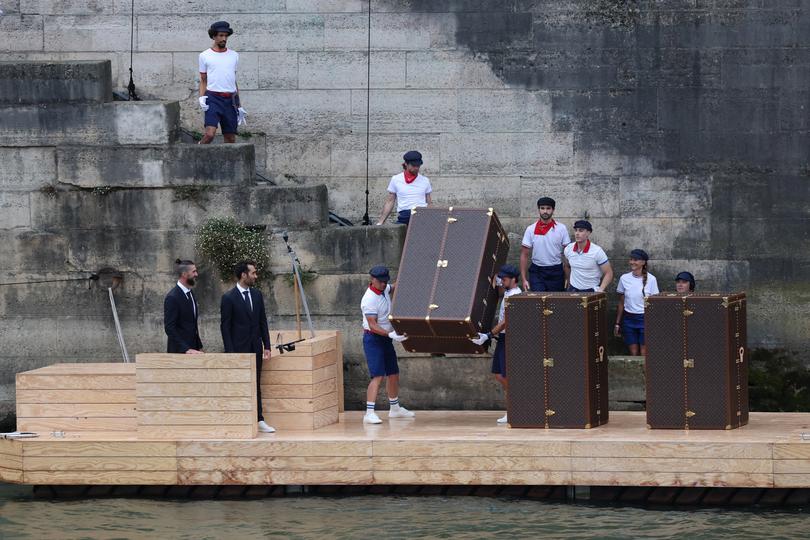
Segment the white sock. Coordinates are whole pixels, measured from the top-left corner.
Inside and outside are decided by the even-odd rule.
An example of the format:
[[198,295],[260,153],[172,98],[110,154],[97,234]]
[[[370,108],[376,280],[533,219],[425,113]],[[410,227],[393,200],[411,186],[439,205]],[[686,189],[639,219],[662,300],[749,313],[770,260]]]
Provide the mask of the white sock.
[[366,402],[366,414],[373,413],[374,413],[375,409],[375,402],[371,401],[373,402]]
[[389,398],[389,402],[391,410],[395,410],[400,408],[398,397],[392,397],[394,398]]

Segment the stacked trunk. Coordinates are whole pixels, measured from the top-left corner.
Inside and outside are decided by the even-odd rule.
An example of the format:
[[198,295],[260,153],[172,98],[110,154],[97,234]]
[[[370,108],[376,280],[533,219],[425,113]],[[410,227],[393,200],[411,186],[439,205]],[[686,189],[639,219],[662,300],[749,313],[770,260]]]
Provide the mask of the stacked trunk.
[[489,330],[497,307],[498,296],[493,281],[500,267],[505,262],[509,248],[508,238],[492,209],[463,209],[451,208],[417,208],[412,213],[398,273],[390,320],[397,332],[409,336],[401,345],[409,352],[477,354],[485,352],[485,347],[473,344],[469,339]]
[[506,348],[507,376],[509,381],[508,400],[508,419],[510,427],[533,428],[591,428],[608,422],[608,395],[606,297],[604,293],[527,293],[507,298],[506,311],[507,335]]
[[748,423],[748,358],[746,328],[746,293],[717,293],[689,294],[669,293],[648,297],[645,313],[645,329],[647,344],[646,372],[647,416],[648,427],[655,428],[702,429],[733,429]]

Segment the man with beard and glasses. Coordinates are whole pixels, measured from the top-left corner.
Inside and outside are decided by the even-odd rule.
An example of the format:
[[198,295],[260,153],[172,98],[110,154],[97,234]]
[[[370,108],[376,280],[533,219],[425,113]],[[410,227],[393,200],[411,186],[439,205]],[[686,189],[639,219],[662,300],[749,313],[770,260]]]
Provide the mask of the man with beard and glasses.
[[226,143],[234,143],[238,125],[245,123],[246,111],[241,107],[236,78],[239,56],[234,50],[227,48],[227,41],[233,30],[227,22],[219,21],[212,24],[208,31],[209,36],[213,41],[212,47],[199,54],[200,83],[199,88],[199,104],[204,114],[205,133],[199,144],[209,144],[214,138],[218,125],[220,126]]
[[258,412],[258,431],[271,434],[275,429],[266,423],[262,414],[261,387],[260,383],[263,360],[269,361],[271,356],[271,344],[265,306],[262,293],[254,287],[258,277],[255,261],[243,261],[235,266],[234,273],[237,280],[236,286],[225,293],[221,300],[221,331],[225,353],[254,353],[256,361],[256,373]]
[[[556,222],[552,217],[554,213],[556,204],[553,198],[547,197],[542,197],[537,200],[538,213],[540,219],[525,230],[521,246],[520,265],[520,272],[524,290],[557,292],[565,290],[565,276],[562,258],[563,249],[571,242],[568,231],[564,224]],[[528,264],[531,256],[531,265]]]
[[191,290],[199,276],[194,261],[177,259],[175,263],[177,273],[179,277],[176,286],[169,291],[164,300],[164,329],[167,336],[167,353],[199,354],[203,352],[198,326],[199,307]]

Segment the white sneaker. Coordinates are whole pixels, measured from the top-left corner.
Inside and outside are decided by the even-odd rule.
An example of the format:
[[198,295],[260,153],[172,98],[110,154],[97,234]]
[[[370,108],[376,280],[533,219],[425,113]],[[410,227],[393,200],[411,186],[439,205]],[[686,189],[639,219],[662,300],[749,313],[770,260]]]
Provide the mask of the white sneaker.
[[365,424],[381,424],[382,421],[375,412],[368,412],[364,415],[363,422]]
[[274,427],[270,426],[264,421],[263,420],[258,422],[258,428],[259,432],[266,433],[273,433],[276,431]]
[[390,410],[388,415],[389,419],[392,418],[411,418],[415,417],[415,413],[409,410],[402,406],[400,406]]
[[506,413],[505,415],[497,420],[497,423],[500,424],[505,424],[508,422],[507,415]]

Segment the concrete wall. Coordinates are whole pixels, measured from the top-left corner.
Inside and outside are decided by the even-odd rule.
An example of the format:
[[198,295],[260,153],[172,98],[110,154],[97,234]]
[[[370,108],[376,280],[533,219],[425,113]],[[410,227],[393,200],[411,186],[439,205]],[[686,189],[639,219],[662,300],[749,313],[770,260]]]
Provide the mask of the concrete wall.
[[[421,149],[440,204],[495,206],[516,246],[523,228],[535,218],[534,201],[542,194],[558,199],[557,216],[567,222],[587,215],[595,225],[594,239],[606,249],[620,271],[629,248],[644,247],[653,255],[652,270],[666,286],[676,270],[692,269],[702,289],[746,289],[750,297],[749,335],[752,345],[808,352],[810,254],[808,154],[810,91],[810,7],[805,1],[599,0],[372,0],[371,55],[367,55],[368,3],[362,0],[261,0],[231,3],[223,14],[221,1],[136,1],[134,72],[142,96],[179,101],[178,118],[189,128],[200,130],[201,116],[196,107],[196,55],[209,44],[205,30],[212,20],[227,19],[237,31],[230,43],[241,55],[239,81],[251,131],[265,132],[266,175],[287,186],[326,184],[329,209],[358,222],[364,211],[366,124],[370,125],[371,214],[377,215],[389,176],[397,171],[403,150]],[[95,262],[122,264],[140,250],[160,246],[161,256],[144,250],[145,268],[131,267],[156,290],[150,272],[190,246],[196,217],[177,217],[170,195],[115,193],[109,204],[143,206],[143,232],[111,232],[101,228],[84,232],[105,245],[97,256],[82,235],[32,228],[30,223],[49,217],[56,228],[66,207],[44,205],[34,190],[57,174],[55,151],[36,145],[64,143],[67,137],[56,120],[48,140],[38,130],[50,117],[26,105],[3,117],[19,119],[0,145],[29,145],[33,148],[0,148],[11,157],[10,167],[0,172],[0,230],[25,244],[6,256],[17,265],[51,261],[59,274],[66,254],[84,253]],[[1,60],[110,59],[114,88],[128,83],[130,1],[3,1]],[[272,226],[299,226],[304,265],[321,273],[318,324],[349,328],[354,324],[354,286],[361,287],[366,262],[397,264],[398,251],[378,246],[355,248],[354,242],[393,242],[387,230],[341,233],[339,249],[285,216],[264,220],[257,210],[250,218]],[[473,368],[483,376],[433,388],[426,378],[419,405],[458,403],[462,394],[496,405],[498,395],[485,380],[484,360]],[[63,118],[80,105],[90,144],[104,144],[96,132],[126,145],[116,126],[133,123],[94,124],[95,113],[122,105],[85,102],[60,108]],[[455,360],[415,359],[410,380],[434,372],[433,382],[452,378]],[[359,398],[364,375],[357,340],[348,344],[352,398]],[[225,187],[215,198],[232,202],[210,205],[226,214],[259,195],[228,195]],[[159,137],[144,144],[177,140],[163,128],[130,135]],[[152,318],[136,332],[145,340],[160,330]],[[116,350],[108,327],[104,329],[108,343],[92,354],[111,354]],[[183,233],[149,228],[166,220]],[[26,266],[4,267],[4,275],[18,275]],[[38,242],[45,249],[41,257],[27,254]],[[21,176],[20,171],[29,161],[39,165]],[[370,59],[372,84],[367,88],[366,67]],[[178,173],[160,169],[167,182]],[[88,161],[75,157],[73,171]],[[290,322],[280,306],[279,323]],[[171,122],[171,105],[161,114]]]

